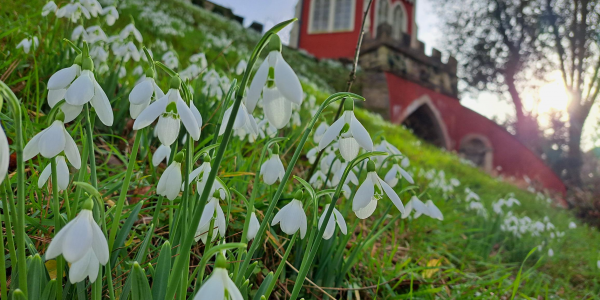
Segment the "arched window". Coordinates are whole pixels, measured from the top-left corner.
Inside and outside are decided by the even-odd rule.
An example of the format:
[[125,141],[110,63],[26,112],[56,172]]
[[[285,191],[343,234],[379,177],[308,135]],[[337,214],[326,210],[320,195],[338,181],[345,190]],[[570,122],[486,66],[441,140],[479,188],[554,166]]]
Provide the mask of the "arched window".
[[312,17],[311,28],[312,31],[327,31],[329,27],[330,14],[331,4],[331,0],[314,0],[313,3]]
[[406,32],[406,19],[404,11],[401,2],[397,4],[393,11],[393,18],[392,33],[394,38],[396,39],[400,39],[403,32]]
[[388,20],[389,5],[388,0],[381,0],[379,1],[377,23],[378,25],[383,23],[385,22],[389,23]]
[[482,168],[486,171],[491,172],[493,167],[493,150],[492,145],[488,138],[482,135],[476,134],[468,134],[461,139],[459,150],[460,156],[470,161],[475,165]]
[[335,0],[334,20],[334,24],[333,29],[336,30],[346,30],[352,28],[352,8],[353,0]]

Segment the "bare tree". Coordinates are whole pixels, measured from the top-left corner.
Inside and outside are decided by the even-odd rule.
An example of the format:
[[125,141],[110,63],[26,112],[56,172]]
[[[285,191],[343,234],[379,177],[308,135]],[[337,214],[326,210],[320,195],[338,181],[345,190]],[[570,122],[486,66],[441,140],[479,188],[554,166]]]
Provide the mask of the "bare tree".
[[439,0],[442,5],[439,6],[439,14],[444,19],[445,25],[444,32],[446,49],[453,53],[461,63],[460,76],[468,85],[470,91],[492,91],[503,97],[507,94],[514,105],[516,118],[515,127],[517,137],[532,148],[538,148],[537,141],[539,134],[536,115],[524,109],[522,94],[534,81],[531,77],[541,79],[545,73],[545,65],[531,63],[540,61],[540,57],[538,37],[541,31],[539,24],[540,9],[539,4],[532,1],[506,0]]
[[568,147],[565,179],[570,185],[581,186],[582,153],[580,147],[583,126],[597,97],[600,90],[599,72],[600,66],[599,36],[600,32],[598,26],[600,11],[598,1],[588,0],[544,0],[542,24],[545,31],[540,38],[546,41],[547,59],[557,64],[570,97],[568,107],[569,122],[568,133]]

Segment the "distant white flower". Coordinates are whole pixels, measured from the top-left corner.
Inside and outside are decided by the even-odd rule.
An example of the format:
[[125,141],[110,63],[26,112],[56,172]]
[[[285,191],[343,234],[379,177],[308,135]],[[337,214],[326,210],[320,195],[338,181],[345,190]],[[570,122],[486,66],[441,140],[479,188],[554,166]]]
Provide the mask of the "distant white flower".
[[367,177],[360,186],[357,191],[352,204],[352,208],[358,218],[363,219],[367,218],[372,215],[377,206],[378,200],[382,198],[385,193],[402,214],[405,210],[402,202],[395,192],[385,181],[380,178],[375,171],[375,165],[373,161],[369,160],[367,164]]
[[106,21],[107,25],[112,26],[119,17],[119,14],[117,10],[114,6],[108,6],[103,9],[101,14],[106,16]]
[[8,170],[10,159],[10,151],[8,141],[6,135],[1,125],[0,128],[0,183],[2,183],[6,176],[8,172]]
[[443,215],[436,205],[431,201],[433,200],[428,200],[425,204],[425,205],[427,209],[427,215],[432,218],[440,220],[443,220]]
[[460,181],[459,180],[455,178],[451,178],[450,181],[450,183],[451,185],[456,187],[460,185]]
[[46,16],[52,12],[52,13],[56,13],[57,9],[57,6],[54,1],[50,1],[46,3],[42,9],[42,13],[41,14],[42,16]]
[[169,51],[162,55],[162,62],[168,67],[172,69],[175,69],[179,66],[179,62],[177,57],[174,52],[170,51]]
[[554,256],[554,252],[553,249],[550,248],[548,251],[548,255],[549,257],[553,257]]
[[247,234],[247,240],[249,241],[255,238],[260,226],[260,224],[256,216],[255,212],[252,212],[250,217],[250,221]]
[[[68,188],[69,180],[69,170],[65,160],[65,157],[61,155],[56,156],[57,181],[56,185],[60,191],[66,190]],[[51,175],[51,164],[48,164],[42,172],[38,180],[38,188],[42,188],[47,182]]]
[[81,160],[79,151],[73,139],[66,130],[63,122],[59,120],[55,120],[52,125],[36,135],[28,142],[23,151],[23,157],[24,161],[31,159],[39,153],[46,158],[52,158],[64,151],[66,156],[74,167],[78,169],[81,167]]
[[129,23],[119,34],[119,35],[122,41],[126,39],[131,35],[133,35],[135,39],[139,42],[143,42],[143,38],[141,34],[137,29],[133,23]]
[[325,122],[321,122],[315,131],[313,137],[314,142],[318,144],[321,140],[323,136],[329,127],[329,125]]
[[273,152],[269,158],[262,165],[260,169],[260,175],[262,176],[263,180],[267,185],[271,185],[277,181],[277,180],[281,181],[285,173],[285,170],[281,160],[278,154],[279,152],[278,146],[275,146]]
[[[333,212],[328,222],[325,230],[323,235],[323,239],[328,240],[333,236],[335,229],[335,224],[337,224],[341,231],[345,236],[347,233],[347,226],[342,214],[334,207]],[[322,214],[319,220],[318,226],[319,230],[320,230],[325,219],[325,215],[329,208],[329,204],[327,204],[324,209]]]
[[307,152],[306,156],[309,162],[309,163],[313,164],[316,160],[316,157],[319,151],[320,150],[316,147],[311,149]]
[[56,11],[56,16],[60,18],[66,18],[70,19],[73,23],[77,23],[82,14],[87,20],[91,18],[90,12],[79,2],[74,3],[70,3],[61,7],[61,8]]
[[161,144],[157,149],[154,154],[152,158],[152,162],[155,167],[159,165],[162,161],[167,160],[170,155],[171,151],[170,147],[166,146],[165,146]]
[[39,43],[39,41],[37,37],[35,36],[32,38],[26,38],[21,41],[17,46],[16,48],[18,49],[22,48],[23,50],[26,54],[29,53],[33,45],[34,50],[35,49],[38,47]]
[[96,0],[80,0],[80,1],[83,5],[89,12],[93,17],[97,17],[99,15],[98,14],[102,13],[102,7],[100,3]]
[[153,77],[145,77],[144,80],[140,81],[132,90],[129,96],[130,106],[130,114],[132,119],[136,119],[143,110],[149,106],[152,99],[161,99],[165,95],[163,91],[158,86],[155,81]]
[[82,106],[89,102],[95,110],[100,121],[107,126],[112,126],[114,118],[112,108],[106,94],[96,80],[92,71],[84,69],[78,77],[70,85],[67,89],[64,98],[68,104],[75,106]]
[[174,200],[179,194],[180,188],[182,184],[181,163],[174,160],[165,170],[161,176],[158,183],[156,190],[158,194],[166,197],[170,200]]
[[[347,162],[343,162],[343,163],[338,160],[336,160],[332,169],[333,173],[333,174],[332,178],[330,182],[330,186],[333,187],[337,186],[340,182],[343,175],[348,164]],[[353,170],[349,170],[348,174],[344,183],[345,184],[349,182],[353,183],[354,185],[358,185],[359,182],[357,177]]]
[[80,36],[84,41],[88,41],[89,37],[88,39],[87,33],[83,25],[79,25],[73,29],[73,31],[71,35],[71,40],[75,41],[79,40]]
[[[259,130],[256,121],[252,115],[248,111],[243,102],[240,104],[232,129],[235,130],[244,130],[244,132],[249,133],[254,135],[258,135]],[[222,122],[219,129],[219,135],[224,134],[231,115],[233,108],[233,104],[224,113]]]
[[210,224],[212,219],[215,219],[211,241],[215,240],[218,236],[225,237],[226,229],[227,226],[225,216],[219,202],[218,198],[212,197],[206,204],[203,211],[199,224],[196,230],[195,238],[196,242],[200,240],[205,244],[207,243],[208,233],[210,229]]
[[187,131],[196,142],[200,137],[200,129],[197,118],[192,110],[187,105],[180,95],[178,88],[173,85],[171,89],[163,97],[151,104],[138,115],[132,129],[137,130],[147,127],[158,118],[158,122],[156,126],[157,135],[162,144],[166,146],[170,146],[178,138],[181,122]]
[[301,239],[303,239],[305,236],[307,228],[307,220],[306,215],[303,209],[303,205],[301,201],[294,198],[290,203],[283,207],[275,216],[272,221],[271,227],[279,223],[282,231],[287,234],[290,235],[294,234],[296,231],[300,230]]
[[597,262],[597,266],[600,270],[600,260],[598,260]]
[[112,43],[111,48],[116,57],[122,59],[125,63],[131,59],[135,61],[139,61],[143,57],[141,52],[133,42],[131,41],[125,43],[115,42]]
[[237,75],[241,75],[245,70],[247,66],[247,62],[244,60],[240,60],[237,66],[236,67],[236,73]]
[[203,284],[194,298],[194,300],[214,299],[217,300],[242,300],[244,299],[236,285],[229,276],[226,268],[217,266],[209,278]]
[[398,164],[394,164],[391,169],[387,172],[384,178],[384,179],[391,187],[395,187],[398,183],[399,179],[404,178],[411,184],[414,184],[414,181],[411,175],[407,172],[401,167]]
[[[576,223],[571,221],[569,224],[569,229],[573,229],[577,228],[577,227]],[[1,179],[0,181],[1,183]]]
[[309,182],[315,189],[320,189],[322,188],[324,183],[326,180],[327,179],[325,174],[320,170],[317,170],[310,179]]
[[45,254],[46,260],[52,259],[62,254],[66,261],[70,263],[69,277],[71,284],[82,281],[88,276],[91,283],[97,279],[99,265],[106,265],[109,258],[109,250],[106,238],[97,223],[94,221],[91,206],[87,206],[71,221],[57,233],[51,242]]
[[346,101],[343,115],[327,129],[319,143],[319,149],[321,150],[328,146],[332,142],[339,137],[338,146],[340,153],[345,160],[350,161],[354,159],[358,154],[360,146],[367,151],[373,151],[373,143],[369,134],[362,124],[358,121],[354,115],[353,108],[353,100],[350,99]]
[[100,26],[91,26],[87,28],[86,29],[87,37],[87,41],[92,44],[97,42],[100,41],[107,41],[107,36]]
[[283,128],[289,121],[292,113],[292,103],[302,105],[303,95],[303,91],[298,77],[289,65],[283,58],[280,51],[271,51],[266,58],[257,71],[252,81],[247,95],[248,99],[247,106],[249,112],[253,112],[262,93],[264,113],[269,122],[279,129]]
[[208,65],[205,54],[203,53],[198,53],[191,56],[190,57],[189,61],[195,65],[200,67],[201,69],[205,69]]
[[404,213],[402,214],[402,218],[404,219],[408,217],[413,209],[415,212],[413,218],[415,219],[422,215],[428,215],[428,209],[426,205],[415,196],[412,196],[409,202],[406,204]]

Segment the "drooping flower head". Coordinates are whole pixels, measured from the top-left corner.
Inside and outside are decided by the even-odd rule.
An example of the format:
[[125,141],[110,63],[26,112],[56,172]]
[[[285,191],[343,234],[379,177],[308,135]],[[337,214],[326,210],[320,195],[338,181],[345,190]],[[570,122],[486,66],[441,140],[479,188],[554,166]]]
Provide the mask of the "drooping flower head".
[[154,72],[151,67],[146,70],[145,77],[140,81],[136,85],[132,90],[129,96],[130,106],[130,115],[132,119],[136,119],[150,104],[152,100],[161,99],[165,94],[156,83],[154,79]]
[[210,223],[213,222],[213,231],[211,234],[211,241],[215,240],[218,236],[225,237],[227,225],[224,213],[219,203],[219,199],[223,196],[220,190],[215,190],[210,198],[206,204],[202,213],[198,226],[196,230],[195,238],[196,242],[201,239],[204,244],[208,243],[207,242],[208,236],[210,229]]
[[64,115],[59,111],[56,116],[56,118],[52,125],[34,136],[26,145],[23,151],[23,158],[25,162],[39,154],[46,158],[53,158],[63,152],[75,168],[79,169],[81,166],[81,160],[79,151],[73,139],[64,127]]
[[273,35],[269,44],[271,50],[266,58],[257,71],[252,81],[247,95],[248,99],[247,106],[249,112],[253,112],[262,94],[263,106],[265,115],[271,124],[280,129],[287,125],[292,115],[292,103],[302,105],[303,95],[303,91],[299,79],[293,70],[283,58],[281,54],[281,41],[277,35]]
[[[335,225],[337,224],[341,231],[345,236],[347,233],[347,226],[342,214],[334,206],[333,212],[328,222],[325,230],[323,235],[323,239],[328,240],[333,236],[335,229]],[[325,219],[326,213],[329,208],[329,204],[327,204],[324,209],[322,214],[319,220],[318,227],[320,229]]]
[[319,150],[325,149],[330,143],[339,138],[338,143],[338,148],[343,158],[348,161],[353,160],[358,154],[360,146],[367,151],[373,151],[373,143],[369,134],[362,124],[357,120],[354,114],[354,103],[352,99],[347,99],[344,104],[344,114],[328,128],[319,142]]
[[397,161],[396,162],[386,174],[384,178],[387,183],[392,187],[395,187],[399,181],[399,179],[405,178],[410,184],[414,184],[414,180],[411,175],[400,166]]
[[378,200],[383,198],[384,194],[388,196],[388,197],[402,214],[405,211],[403,203],[393,189],[383,180],[379,177],[375,171],[375,165],[373,161],[369,160],[367,163],[367,177],[360,186],[357,191],[352,204],[352,208],[356,215],[361,219],[365,219],[372,215],[377,206]]
[[247,234],[247,240],[249,241],[255,238],[260,226],[260,224],[258,220],[254,211],[253,210],[250,217],[250,221]]
[[92,199],[88,199],[84,204],[80,213],[64,227],[58,232],[51,242],[45,254],[45,260],[52,259],[62,254],[66,261],[70,263],[69,278],[71,283],[79,282],[89,277],[90,282],[94,282],[97,278],[99,265],[106,265],[109,258],[109,252],[107,240],[99,226],[94,220],[92,211],[93,205]]
[[267,185],[271,185],[277,181],[277,180],[281,181],[285,173],[284,167],[279,156],[279,147],[276,143],[272,148],[271,155],[262,165],[260,169],[260,175],[262,176],[263,180]]
[[304,211],[302,202],[297,199],[302,199],[303,194],[302,191],[298,191],[294,196],[293,200],[288,204],[282,208],[275,216],[272,221],[271,225],[273,226],[279,223],[282,231],[287,234],[290,235],[294,234],[296,231],[300,230],[300,236],[302,240],[306,234],[307,226],[307,219],[306,215]]
[[241,293],[235,284],[229,276],[227,269],[227,262],[225,258],[222,254],[218,254],[214,269],[210,277],[203,283],[198,292],[194,297],[194,300],[214,299],[215,300],[242,300],[244,299]]
[[185,155],[181,152],[174,156],[173,161],[162,174],[157,186],[157,194],[167,197],[170,200],[174,200],[179,194],[180,189],[182,182],[181,163]]

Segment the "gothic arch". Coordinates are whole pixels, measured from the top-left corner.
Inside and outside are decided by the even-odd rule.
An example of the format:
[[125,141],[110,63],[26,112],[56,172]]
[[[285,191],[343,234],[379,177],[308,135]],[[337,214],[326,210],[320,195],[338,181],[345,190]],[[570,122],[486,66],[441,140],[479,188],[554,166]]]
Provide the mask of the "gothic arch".
[[460,156],[470,161],[487,172],[493,172],[493,148],[492,144],[489,139],[485,136],[480,134],[466,134],[461,140],[459,146],[459,152]]
[[390,10],[391,16],[388,16],[388,20],[391,20],[390,24],[392,27],[392,35],[394,39],[400,39],[402,34],[403,33],[407,32],[408,24],[408,15],[405,7],[402,1],[397,1],[392,5]]
[[377,0],[375,3],[374,17],[375,19],[373,25],[374,23],[373,30],[373,37],[377,37],[377,29],[382,22],[386,22],[391,25],[389,21],[390,21],[390,9],[391,5],[390,0]]
[[438,109],[437,109],[428,95],[423,95],[414,101],[404,109],[398,120],[401,123],[413,130],[414,134],[427,141],[441,148],[450,149],[450,140],[446,126]]

